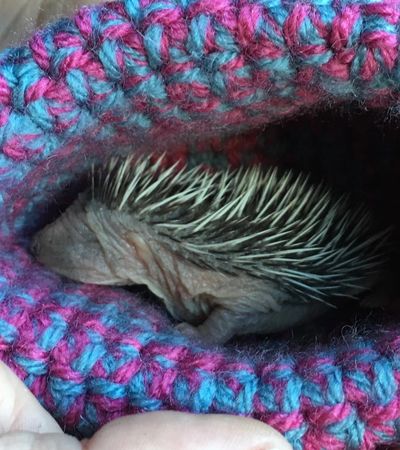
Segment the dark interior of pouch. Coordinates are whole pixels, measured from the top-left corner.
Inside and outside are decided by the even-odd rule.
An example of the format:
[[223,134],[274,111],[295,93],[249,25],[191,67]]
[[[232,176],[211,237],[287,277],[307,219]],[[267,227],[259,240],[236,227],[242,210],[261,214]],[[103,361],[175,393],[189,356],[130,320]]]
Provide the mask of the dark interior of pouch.
[[[89,436],[105,423],[117,417],[138,412],[170,409],[200,413],[225,413],[250,416],[269,424],[285,435],[295,449],[371,449],[400,441],[400,409],[399,258],[397,245],[400,231],[398,182],[400,174],[398,99],[398,5],[394,2],[329,2],[201,0],[140,1],[124,0],[81,9],[72,19],[64,19],[36,33],[25,46],[0,52],[0,356],[67,431],[79,436]],[[30,253],[31,238],[39,229],[59,216],[86,186],[92,163],[102,164],[115,154],[165,152],[170,163],[180,159],[191,167],[202,163],[207,168],[261,164],[310,174],[311,181],[323,182],[340,195],[344,193],[367,205],[379,224],[394,226],[392,255],[380,284],[381,307],[369,309],[352,302],[304,326],[275,335],[238,337],[223,347],[208,346],[187,338],[174,329],[174,322],[159,301],[143,287],[117,288],[73,282],[40,265]]]

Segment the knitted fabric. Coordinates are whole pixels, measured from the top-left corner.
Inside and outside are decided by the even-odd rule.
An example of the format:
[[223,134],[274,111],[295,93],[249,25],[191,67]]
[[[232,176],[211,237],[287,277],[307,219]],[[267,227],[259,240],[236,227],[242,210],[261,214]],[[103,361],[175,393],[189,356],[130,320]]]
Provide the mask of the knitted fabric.
[[396,325],[364,331],[322,346],[292,350],[271,340],[256,341],[256,347],[204,348],[175,333],[166,314],[137,295],[118,289],[82,285],[66,281],[37,264],[28,252],[30,238],[78,189],[79,181],[91,164],[119,151],[167,149],[174,159],[204,156],[203,152],[189,154],[190,142],[217,135],[217,143],[228,143],[225,157],[220,151],[216,160],[235,164],[268,158],[261,151],[249,153],[252,141],[229,136],[312,108],[332,106],[351,100],[396,112],[400,74],[399,43],[400,8],[398,1],[352,0],[283,1],[277,0],[126,0],[83,9],[71,20],[62,20],[35,34],[27,45],[0,53],[0,355],[67,431],[87,437],[108,420],[128,413],[165,409],[192,411],[198,413],[220,412],[252,416],[279,429],[296,449],[372,449],[379,444],[400,441],[400,341]]

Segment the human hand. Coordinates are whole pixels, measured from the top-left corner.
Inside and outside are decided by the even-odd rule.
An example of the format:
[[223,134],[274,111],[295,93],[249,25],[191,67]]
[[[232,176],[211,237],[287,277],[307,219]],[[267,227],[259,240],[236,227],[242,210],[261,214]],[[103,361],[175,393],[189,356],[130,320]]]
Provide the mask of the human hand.
[[288,450],[292,448],[280,434],[267,425],[253,419],[224,415],[198,415],[168,411],[139,414],[125,417],[113,421],[103,427],[90,439],[81,441],[71,436],[64,434],[54,419],[42,407],[26,387],[12,372],[7,366],[0,362],[0,442],[0,450],[159,450]]

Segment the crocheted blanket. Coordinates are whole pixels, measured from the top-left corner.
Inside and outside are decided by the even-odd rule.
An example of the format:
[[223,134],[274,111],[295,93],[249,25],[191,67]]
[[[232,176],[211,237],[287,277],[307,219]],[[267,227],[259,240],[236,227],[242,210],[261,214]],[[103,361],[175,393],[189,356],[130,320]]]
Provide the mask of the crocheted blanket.
[[[352,127],[347,127],[339,148],[330,143],[337,131],[330,121],[316,148],[312,115],[295,125],[286,119],[356,101],[360,105],[381,108],[395,116],[398,109],[400,4],[396,1],[354,0],[126,0],[81,9],[73,19],[63,19],[36,33],[26,45],[0,53],[0,355],[68,432],[87,437],[107,421],[124,414],[163,409],[191,411],[198,413],[220,412],[253,416],[279,429],[296,449],[372,449],[380,444],[400,441],[400,342],[396,324],[385,321],[383,326],[365,319],[358,328],[320,344],[299,342],[295,348],[289,336],[238,341],[226,349],[201,347],[175,332],[166,313],[140,292],[71,283],[38,265],[28,251],[32,234],[57,214],[77,193],[91,164],[117,152],[166,150],[172,159],[179,157],[194,162],[237,165],[256,161],[294,163],[309,167],[319,154],[319,171],[328,173],[333,180],[351,158],[360,171],[346,173],[360,195],[364,195],[363,176],[368,172],[371,197],[383,186],[395,190],[395,170],[386,148],[378,145],[372,153],[378,157],[373,164],[364,150],[370,128],[361,116],[357,157],[350,158]],[[286,128],[268,127],[264,133],[260,127],[280,119]],[[327,163],[334,153],[336,164]],[[321,156],[321,146],[329,149]]]

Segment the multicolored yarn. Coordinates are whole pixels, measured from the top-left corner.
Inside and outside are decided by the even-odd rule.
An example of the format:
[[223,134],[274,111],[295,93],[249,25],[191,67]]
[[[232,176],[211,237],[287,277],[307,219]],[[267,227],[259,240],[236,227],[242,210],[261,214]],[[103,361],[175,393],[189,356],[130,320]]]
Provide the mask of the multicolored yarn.
[[[400,441],[400,338],[395,325],[338,340],[330,346],[291,351],[266,340],[259,344],[256,359],[251,352],[201,348],[174,332],[168,319],[142,299],[120,290],[68,283],[36,264],[27,251],[30,235],[48,219],[48,213],[75,184],[91,163],[117,151],[124,152],[152,147],[174,149],[173,155],[188,158],[188,139],[232,134],[313,108],[330,106],[352,100],[397,112],[400,81],[399,37],[400,1],[310,0],[125,0],[80,10],[74,18],[60,21],[35,34],[26,46],[2,52],[0,61],[0,355],[68,431],[87,436],[104,423],[123,414],[162,409],[186,410],[200,413],[223,412],[253,416],[281,430],[296,449],[372,449],[379,444]],[[238,163],[250,155],[236,151],[245,140],[229,144],[228,161]]]

